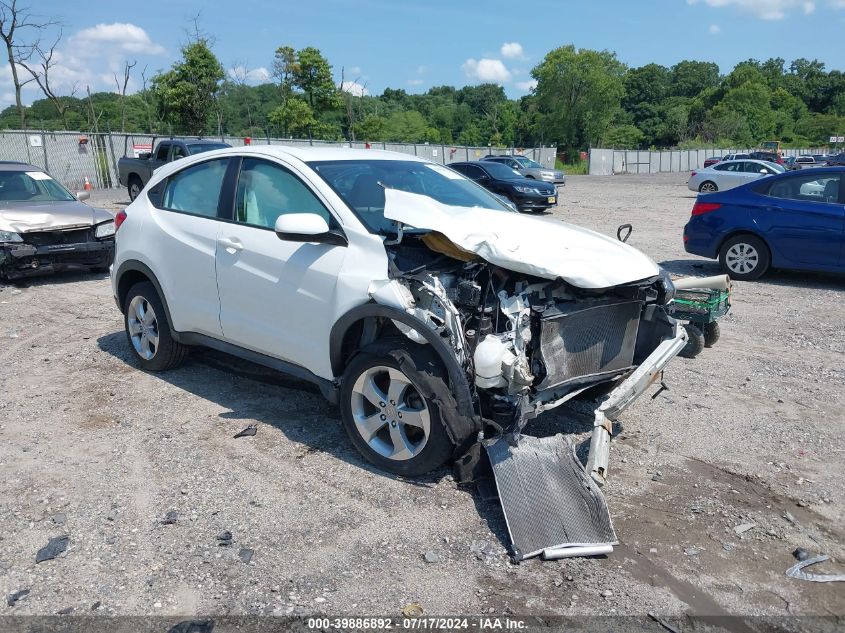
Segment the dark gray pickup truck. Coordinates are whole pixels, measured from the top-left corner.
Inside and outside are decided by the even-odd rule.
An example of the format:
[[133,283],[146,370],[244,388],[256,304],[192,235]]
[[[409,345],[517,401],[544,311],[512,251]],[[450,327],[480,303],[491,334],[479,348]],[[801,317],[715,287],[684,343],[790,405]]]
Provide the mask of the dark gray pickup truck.
[[155,147],[153,152],[141,154],[139,158],[132,158],[125,156],[118,161],[119,182],[128,189],[130,200],[134,200],[152,176],[155,169],[169,162],[185,157],[208,151],[231,147],[228,143],[199,139],[167,139],[159,142]]

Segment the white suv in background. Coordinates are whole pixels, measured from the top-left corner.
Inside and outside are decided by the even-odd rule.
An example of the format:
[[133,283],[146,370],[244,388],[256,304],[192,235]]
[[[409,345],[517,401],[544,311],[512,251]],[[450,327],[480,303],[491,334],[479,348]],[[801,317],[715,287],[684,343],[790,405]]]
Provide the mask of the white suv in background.
[[[117,216],[116,255],[111,274],[114,296],[124,316],[128,342],[143,370],[166,370],[179,365],[192,345],[212,347],[310,380],[341,408],[344,426],[356,447],[374,464],[393,473],[415,475],[437,468],[475,443],[491,419],[501,428],[522,428],[526,420],[588,388],[604,384],[609,392],[620,379],[634,375],[634,383],[616,394],[613,416],[638,397],[685,343],[685,334],[663,309],[674,293],[670,279],[649,258],[620,241],[553,219],[520,216],[480,186],[444,166],[401,154],[366,150],[258,146],[214,151],[186,158],[158,169],[136,200]],[[607,407],[598,413],[589,465],[594,478],[602,479],[607,466]]]

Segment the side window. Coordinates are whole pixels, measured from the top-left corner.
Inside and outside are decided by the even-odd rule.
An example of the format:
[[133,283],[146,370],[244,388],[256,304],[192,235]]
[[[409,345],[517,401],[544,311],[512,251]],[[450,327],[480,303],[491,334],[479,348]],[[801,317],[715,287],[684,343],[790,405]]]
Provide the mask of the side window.
[[217,217],[219,198],[228,164],[228,159],[216,159],[193,165],[176,173],[168,178],[162,201],[162,207],[168,210],[184,212],[209,217]]
[[273,229],[278,217],[284,214],[301,213],[312,213],[321,215],[332,228],[338,226],[327,209],[311,190],[298,178],[282,166],[259,159],[247,158],[243,160],[238,180],[236,203],[236,220],[241,223],[266,228]]
[[747,173],[759,173],[764,170],[767,173],[773,173],[763,165],[757,163],[749,162],[744,162],[743,165],[743,171]]
[[733,162],[731,163],[722,164],[718,164],[713,168],[719,171],[736,172],[741,170],[743,163],[737,162]]
[[508,160],[506,163],[508,167],[517,170],[521,168],[521,165],[514,160]]
[[187,157],[188,153],[183,146],[178,144],[174,144],[173,147],[172,157],[171,160],[176,160],[180,158]]
[[483,171],[479,168],[473,165],[467,165],[463,166],[461,170],[464,175],[473,180],[478,180],[485,175]]
[[155,160],[165,162],[168,160],[168,153],[172,144],[163,142],[159,144],[156,153]]
[[834,203],[838,202],[841,176],[837,174],[826,174],[822,176],[810,174],[779,179],[772,184],[766,194],[771,197],[808,202]]

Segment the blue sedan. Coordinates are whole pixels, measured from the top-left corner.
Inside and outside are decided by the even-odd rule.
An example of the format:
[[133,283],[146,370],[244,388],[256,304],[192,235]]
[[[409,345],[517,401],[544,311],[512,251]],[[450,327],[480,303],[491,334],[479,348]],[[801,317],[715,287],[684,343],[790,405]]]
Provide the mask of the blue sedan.
[[767,177],[727,191],[698,195],[683,235],[685,250],[690,253],[719,260],[721,267],[732,279],[747,280],[760,278],[770,267],[801,270],[845,272],[845,167],[832,167],[793,171]]

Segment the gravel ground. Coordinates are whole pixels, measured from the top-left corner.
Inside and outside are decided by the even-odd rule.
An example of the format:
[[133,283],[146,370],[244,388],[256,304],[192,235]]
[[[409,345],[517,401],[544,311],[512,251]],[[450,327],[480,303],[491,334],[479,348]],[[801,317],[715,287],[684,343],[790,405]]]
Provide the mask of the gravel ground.
[[[785,578],[796,546],[845,560],[845,501],[842,487],[845,415],[845,277],[777,272],[759,282],[735,283],[733,311],[722,322],[722,341],[694,360],[676,359],[665,374],[669,389],[655,399],[644,397],[625,413],[611,453],[611,479],[605,491],[621,544],[610,557],[510,564],[500,507],[456,485],[447,470],[413,482],[386,476],[363,463],[342,432],[338,413],[308,385],[211,351],[194,354],[183,368],[164,374],[146,374],[132,364],[106,276],[68,274],[0,289],[0,595],[30,590],[22,599],[0,601],[0,615],[55,614],[400,614],[404,606],[417,602],[427,614],[646,614],[845,615],[845,597],[838,583],[814,583]],[[570,178],[554,215],[612,235],[624,221],[635,225],[630,242],[675,273],[717,274],[717,263],[684,254],[680,234],[695,197],[677,175]],[[590,403],[573,403],[531,423],[535,433],[570,432],[579,440],[589,437]],[[67,535],[66,551],[38,564],[35,554],[53,538]],[[95,192],[91,203],[115,209],[126,205],[125,192]],[[257,435],[233,440],[234,433],[257,423]],[[829,561],[814,571],[843,571],[842,565]]]

